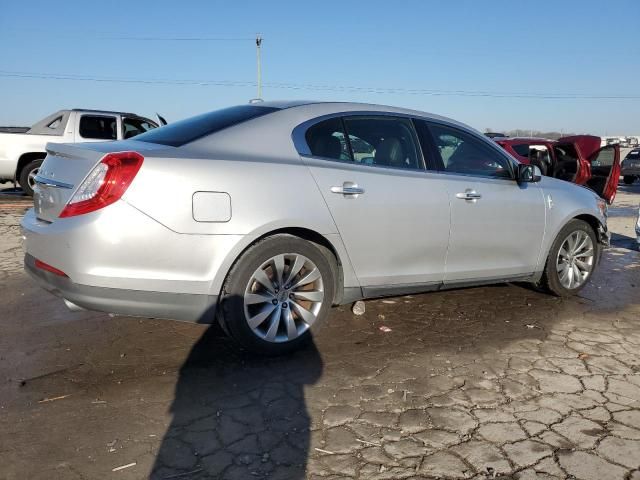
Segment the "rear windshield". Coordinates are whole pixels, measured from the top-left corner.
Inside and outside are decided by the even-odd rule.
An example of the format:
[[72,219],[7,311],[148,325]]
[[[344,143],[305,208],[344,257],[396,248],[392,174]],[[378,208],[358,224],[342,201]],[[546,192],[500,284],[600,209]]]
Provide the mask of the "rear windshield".
[[173,123],[136,136],[135,140],[178,147],[208,135],[238,124],[279,110],[278,108],[252,105],[242,105],[227,108],[203,114]]

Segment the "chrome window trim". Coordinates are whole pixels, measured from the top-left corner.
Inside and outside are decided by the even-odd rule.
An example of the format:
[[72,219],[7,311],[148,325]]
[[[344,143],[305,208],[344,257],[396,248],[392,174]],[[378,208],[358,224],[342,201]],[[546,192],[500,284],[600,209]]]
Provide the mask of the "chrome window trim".
[[[479,140],[490,148],[507,161],[511,169],[511,178],[506,178],[454,173],[458,175],[476,178],[486,178],[499,180],[516,181],[515,171],[518,163],[514,158],[494,141],[469,128],[437,118],[412,114],[370,110],[355,110],[349,111],[334,112],[310,119],[296,126],[292,131],[291,137],[295,148],[302,157],[312,158],[348,164],[356,164],[353,160],[343,160],[312,155],[305,138],[306,132],[313,125],[332,118],[342,118],[356,116],[385,116],[424,121],[430,124],[436,124],[461,131]],[[441,171],[429,168],[421,143],[418,141],[418,148],[421,154],[424,168],[418,169],[408,169],[376,165],[366,166],[400,171],[404,170],[413,171],[425,171],[437,173],[455,174],[451,172]]]
[[312,156],[310,149],[306,141],[305,135],[307,130],[314,125],[323,121],[334,118],[339,118],[355,116],[382,116],[404,118],[412,119],[415,116],[401,113],[366,110],[358,110],[356,111],[347,111],[335,112],[310,119],[296,126],[292,132],[292,138],[294,146],[300,155]]
[[[411,176],[430,174],[428,175],[440,173],[439,172],[422,168],[399,168],[382,165],[368,165],[349,160],[342,160],[311,155],[300,155],[303,161],[307,160],[315,162],[314,165],[329,168],[344,168],[348,170],[353,170],[374,173],[384,173],[396,175],[411,174]],[[340,166],[326,163],[328,162],[336,163]]]

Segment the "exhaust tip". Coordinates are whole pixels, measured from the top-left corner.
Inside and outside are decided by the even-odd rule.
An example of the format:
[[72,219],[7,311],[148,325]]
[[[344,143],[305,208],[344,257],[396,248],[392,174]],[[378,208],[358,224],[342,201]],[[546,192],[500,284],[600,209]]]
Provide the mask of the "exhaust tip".
[[86,311],[86,309],[77,305],[72,302],[68,300],[63,298],[63,300],[67,308],[71,311],[77,312],[78,311]]

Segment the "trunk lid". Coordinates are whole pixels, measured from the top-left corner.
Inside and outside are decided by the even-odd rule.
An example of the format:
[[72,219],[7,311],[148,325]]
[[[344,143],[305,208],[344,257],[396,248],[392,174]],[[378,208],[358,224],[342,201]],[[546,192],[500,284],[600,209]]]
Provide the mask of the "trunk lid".
[[589,158],[599,150],[601,146],[601,138],[596,136],[588,135],[576,135],[572,136],[563,137],[557,140],[558,143],[572,143],[578,147],[579,151],[585,158]]
[[50,222],[56,219],[73,194],[80,183],[104,155],[102,152],[75,145],[49,143],[46,148],[47,154],[44,162],[38,172],[34,192],[34,207],[37,218]]

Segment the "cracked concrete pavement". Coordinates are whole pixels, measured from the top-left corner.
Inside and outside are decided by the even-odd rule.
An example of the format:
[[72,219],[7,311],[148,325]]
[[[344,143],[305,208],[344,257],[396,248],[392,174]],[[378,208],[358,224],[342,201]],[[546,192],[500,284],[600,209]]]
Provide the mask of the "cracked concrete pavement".
[[180,478],[443,479],[640,479],[640,256],[633,240],[633,221],[640,197],[640,186],[622,187],[610,216],[615,239],[588,287],[577,298],[559,299],[520,285],[493,286],[369,301],[364,316],[353,316],[345,306],[333,310],[327,325],[317,334],[313,347],[283,359],[257,359],[236,352],[216,327],[67,311],[60,300],[37,288],[22,271],[18,226],[21,208],[0,206],[0,479]]

